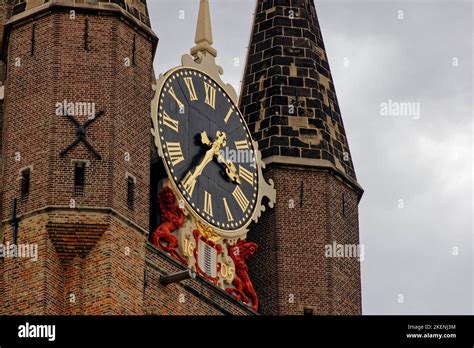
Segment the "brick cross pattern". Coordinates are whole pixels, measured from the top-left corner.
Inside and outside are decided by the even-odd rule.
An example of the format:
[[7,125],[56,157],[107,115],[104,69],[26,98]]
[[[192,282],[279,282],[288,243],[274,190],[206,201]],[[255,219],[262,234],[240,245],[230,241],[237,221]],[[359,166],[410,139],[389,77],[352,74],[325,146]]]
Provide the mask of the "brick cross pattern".
[[82,142],[96,158],[97,160],[101,160],[101,156],[94,148],[86,138],[86,128],[96,121],[98,117],[102,116],[104,113],[104,111],[99,111],[95,116],[95,117],[88,120],[83,124],[80,124],[72,115],[66,114],[67,118],[76,126],[76,136],[77,136],[76,140],[63,150],[61,151],[60,156],[64,156],[77,145]]

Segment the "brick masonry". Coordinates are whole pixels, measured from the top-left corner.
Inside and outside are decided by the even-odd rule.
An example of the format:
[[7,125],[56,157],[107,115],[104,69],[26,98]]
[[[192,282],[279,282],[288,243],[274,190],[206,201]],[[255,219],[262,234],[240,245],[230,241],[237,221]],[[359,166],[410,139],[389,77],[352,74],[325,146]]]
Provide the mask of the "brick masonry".
[[358,245],[359,241],[358,202],[363,192],[357,182],[318,20],[313,0],[257,0],[254,20],[241,94],[240,107],[254,137],[258,142],[268,169],[265,176],[274,180],[277,193],[276,207],[264,215],[257,226],[252,226],[249,238],[261,246],[258,253],[250,262],[249,268],[262,304],[261,313],[284,315],[303,314],[305,309],[312,309],[314,314],[361,314],[361,291],[360,264],[357,258],[325,258],[325,246],[333,243]]
[[339,179],[328,172],[291,167],[286,168],[276,167],[267,171],[267,177],[273,179],[277,188],[277,203],[272,211],[264,214],[259,224],[252,228],[249,239],[262,246],[256,256],[249,261],[249,269],[257,292],[261,300],[261,312],[265,314],[284,315],[302,315],[306,307],[314,310],[314,314],[361,314],[361,302],[360,264],[357,258],[325,258],[325,245],[331,244],[335,241],[340,244],[358,244],[358,195]]
[[[17,14],[6,25],[8,44],[4,48],[7,68],[6,95],[3,111],[1,192],[2,242],[12,242],[11,203],[13,198],[18,198],[19,244],[37,244],[39,253],[37,262],[24,258],[5,258],[0,261],[0,314],[107,314],[255,314],[232,297],[208,284],[202,279],[191,280],[182,285],[161,286],[158,281],[160,274],[181,270],[172,259],[148,245],[151,141],[150,126],[150,105],[153,94],[153,57],[158,39],[145,25],[146,6],[136,13],[128,6],[131,2],[127,0],[124,5],[128,13],[113,5],[98,11],[94,4],[80,6],[77,1],[73,18],[65,1],[62,5],[54,2],[28,1],[25,13],[16,7]],[[95,102],[97,110],[105,113],[86,129],[86,138],[100,155],[98,160],[81,142],[63,157],[59,153],[76,139],[76,128],[66,117],[55,115],[56,103],[64,100],[75,102]],[[85,188],[77,190],[74,184],[74,164],[77,160],[85,162]],[[20,171],[28,167],[31,171],[30,192],[22,197]],[[127,203],[127,175],[136,180],[133,206]],[[87,115],[75,116],[79,123],[87,122]],[[149,269],[147,284],[145,288],[145,269]],[[180,303],[181,293],[185,300]]]

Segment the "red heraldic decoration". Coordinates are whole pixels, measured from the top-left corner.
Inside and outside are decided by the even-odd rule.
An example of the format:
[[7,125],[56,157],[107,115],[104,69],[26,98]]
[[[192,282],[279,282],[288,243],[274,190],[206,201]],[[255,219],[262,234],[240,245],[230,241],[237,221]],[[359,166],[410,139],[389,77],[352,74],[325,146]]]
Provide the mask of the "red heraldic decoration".
[[161,219],[162,223],[155,230],[152,235],[151,241],[155,246],[168,253],[183,264],[187,265],[187,260],[180,256],[177,250],[178,246],[178,239],[172,233],[183,226],[185,219],[185,215],[183,211],[176,203],[176,198],[174,193],[171,188],[165,187],[158,193],[158,198],[161,214]]
[[233,281],[234,288],[228,288],[226,291],[245,303],[249,303],[251,300],[252,307],[256,312],[258,309],[258,298],[248,274],[248,267],[246,263],[247,259],[254,255],[258,247],[256,243],[252,242],[246,242],[245,240],[241,240],[234,245],[229,246],[229,255],[234,262],[236,271],[236,276]]

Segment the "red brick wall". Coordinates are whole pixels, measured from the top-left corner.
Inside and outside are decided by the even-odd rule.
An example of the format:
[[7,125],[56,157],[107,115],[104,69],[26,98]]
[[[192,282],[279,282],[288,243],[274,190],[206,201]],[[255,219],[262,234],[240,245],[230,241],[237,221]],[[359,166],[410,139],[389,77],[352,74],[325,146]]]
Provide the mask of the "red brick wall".
[[[8,51],[8,73],[5,124],[5,166],[3,215],[10,213],[10,199],[19,196],[18,169],[33,164],[30,198],[19,205],[19,213],[33,210],[48,205],[69,205],[72,198],[80,206],[112,207],[144,229],[148,229],[149,155],[150,140],[142,134],[149,134],[149,107],[152,96],[152,42],[115,17],[89,15],[89,50],[84,50],[85,15],[78,14],[71,20],[68,13],[54,13],[36,20],[34,56],[31,55],[32,23],[26,24],[14,29],[11,33]],[[91,125],[86,132],[88,139],[102,157],[100,162],[80,143],[66,157],[60,157],[59,153],[76,139],[76,129],[64,116],[55,116],[55,104],[64,100],[79,102],[96,102],[96,111],[105,111],[104,115]],[[73,189],[74,169],[71,159],[90,160],[90,166],[86,168],[86,185],[82,194],[75,193]],[[127,208],[126,192],[127,184],[126,171],[137,178],[134,210]],[[136,66],[125,67],[125,58],[131,58],[134,33],[136,37]],[[16,68],[14,64],[16,58],[21,59],[21,66]],[[21,161],[15,161],[15,152],[21,153]],[[82,123],[87,120],[87,116],[79,116],[78,121]],[[126,153],[130,153],[130,161],[125,161]]]
[[[325,258],[325,244],[331,244],[334,240],[338,243],[358,243],[358,221],[357,194],[331,174],[314,170],[293,168],[271,168],[266,175],[274,180],[277,191],[277,202],[275,208],[265,213],[257,226],[252,227],[248,237],[260,246],[258,253],[249,262],[250,273],[261,302],[260,311],[265,314],[292,315],[302,315],[305,307],[314,307],[314,314],[361,314],[360,267],[358,259],[342,258]],[[342,193],[346,194],[346,217],[342,216]],[[294,207],[290,208],[290,200],[293,200]]]

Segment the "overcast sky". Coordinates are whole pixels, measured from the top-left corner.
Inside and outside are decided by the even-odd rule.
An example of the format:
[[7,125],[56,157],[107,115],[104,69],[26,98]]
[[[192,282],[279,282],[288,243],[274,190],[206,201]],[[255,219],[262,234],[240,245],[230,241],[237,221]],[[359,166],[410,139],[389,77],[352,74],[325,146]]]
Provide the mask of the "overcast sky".
[[[473,6],[471,0],[419,1],[316,0],[316,6],[358,179],[366,191],[360,205],[360,236],[365,248],[365,259],[362,263],[363,314],[473,314],[473,308],[473,184],[473,163],[472,60]],[[214,46],[219,51],[218,62],[224,69],[224,81],[232,83],[239,92],[250,33],[255,0],[210,0],[213,24]],[[148,0],[153,28],[160,39],[155,65],[157,75],[179,64],[181,55],[188,52],[193,45],[199,0]],[[395,102],[418,103],[421,113],[409,116],[381,115],[381,103]]]

